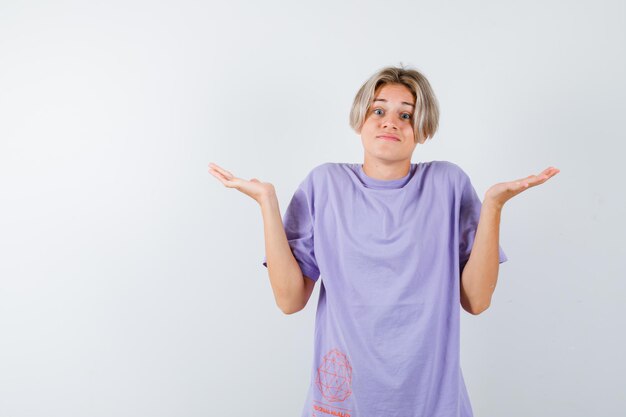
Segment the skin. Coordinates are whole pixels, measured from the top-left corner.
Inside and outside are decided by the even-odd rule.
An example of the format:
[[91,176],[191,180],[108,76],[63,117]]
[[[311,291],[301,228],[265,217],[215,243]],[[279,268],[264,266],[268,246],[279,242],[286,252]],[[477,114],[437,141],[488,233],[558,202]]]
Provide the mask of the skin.
[[[359,131],[364,151],[363,169],[366,175],[376,179],[389,180],[402,178],[409,173],[412,155],[417,144],[414,138],[414,132],[411,121],[415,99],[408,88],[399,84],[386,84],[377,89],[365,119]],[[507,201],[529,189],[545,183],[549,179],[560,172],[556,167],[549,167],[538,174],[532,174],[526,177],[494,184],[485,192],[480,217],[470,257],[461,274],[461,304],[465,310],[473,314],[479,314],[488,308],[497,282],[499,263],[499,228],[502,209]],[[236,189],[254,199],[262,206],[275,198],[275,190],[272,184],[255,179],[247,180],[236,177],[231,173],[213,163],[209,163],[209,172],[227,187]],[[311,280],[307,280],[305,303],[312,290]],[[397,141],[382,140],[381,135],[392,135]]]
[[531,188],[542,184],[561,171],[556,168],[550,166],[540,173],[511,181],[502,182],[491,186],[486,192],[482,204],[480,217],[470,257],[461,274],[461,306],[470,313],[476,315],[481,313],[489,307],[497,282],[499,266],[499,230],[501,215],[504,204],[512,198]]
[[[260,206],[263,219],[264,233],[268,261],[272,256],[274,261],[268,264],[268,270],[271,287],[278,307],[286,314],[292,314],[301,310],[305,307],[314,289],[315,281],[303,275],[297,262],[288,244],[277,197],[273,184],[262,182],[255,178],[248,180],[234,176],[232,173],[213,163],[209,163],[209,173],[215,177],[226,187],[236,189],[254,199]],[[297,275],[302,275],[302,279],[293,279]],[[270,257],[270,247],[273,254]]]
[[[417,143],[414,139],[414,133],[412,122],[413,107],[404,103],[416,104],[411,92],[405,86],[396,84],[386,84],[376,90],[374,97],[362,126],[359,132],[364,150],[363,172],[370,177],[383,180],[399,179],[407,175],[410,168],[411,158]],[[380,135],[392,135],[398,138],[398,141],[383,140]]]
[[270,183],[261,181],[255,178],[248,180],[234,176],[232,173],[214,163],[210,162],[209,165],[208,172],[220,181],[225,187],[236,189],[254,199],[257,203],[262,204],[263,201],[270,196],[275,194],[275,187]]

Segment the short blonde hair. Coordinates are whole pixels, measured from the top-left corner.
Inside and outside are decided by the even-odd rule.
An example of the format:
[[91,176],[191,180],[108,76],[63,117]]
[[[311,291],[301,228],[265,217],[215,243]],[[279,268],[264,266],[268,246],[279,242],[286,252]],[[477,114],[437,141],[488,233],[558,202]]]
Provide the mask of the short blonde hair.
[[429,138],[433,137],[438,127],[439,113],[439,105],[428,80],[417,70],[408,68],[390,66],[382,69],[371,76],[361,87],[355,97],[350,113],[350,125],[355,132],[359,133],[367,116],[375,94],[385,84],[398,84],[406,86],[411,92],[415,100],[415,108],[413,112],[412,121],[415,141],[422,144]]

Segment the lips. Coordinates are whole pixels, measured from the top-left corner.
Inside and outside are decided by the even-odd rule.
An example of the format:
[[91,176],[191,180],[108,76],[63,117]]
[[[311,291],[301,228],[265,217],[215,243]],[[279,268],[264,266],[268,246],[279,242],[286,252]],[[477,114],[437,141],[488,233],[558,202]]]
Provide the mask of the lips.
[[385,140],[399,141],[399,138],[394,135],[378,135],[377,138]]

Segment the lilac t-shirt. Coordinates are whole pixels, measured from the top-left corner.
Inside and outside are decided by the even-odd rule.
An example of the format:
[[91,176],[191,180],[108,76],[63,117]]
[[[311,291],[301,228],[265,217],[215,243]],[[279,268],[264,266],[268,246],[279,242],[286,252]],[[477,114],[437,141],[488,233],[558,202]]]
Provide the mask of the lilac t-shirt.
[[[299,185],[283,216],[283,222],[290,247],[305,276],[321,282],[315,322],[314,351],[310,384],[302,416],[384,417],[472,417],[473,413],[460,366],[460,278],[462,269],[469,257],[480,215],[481,202],[466,173],[456,164],[446,161],[411,163],[409,172],[405,177],[393,180],[375,179],[366,175],[360,163],[324,163],[314,168]],[[508,259],[499,246],[499,263]]]

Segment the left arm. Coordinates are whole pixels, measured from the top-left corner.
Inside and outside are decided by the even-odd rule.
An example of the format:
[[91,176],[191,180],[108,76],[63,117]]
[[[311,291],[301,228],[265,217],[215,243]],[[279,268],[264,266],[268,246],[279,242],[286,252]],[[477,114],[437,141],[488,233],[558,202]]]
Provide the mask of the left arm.
[[461,274],[461,305],[466,311],[476,315],[484,311],[490,306],[491,300],[497,281],[499,265],[499,231],[501,212],[506,201],[527,189],[543,183],[561,171],[550,166],[538,175],[533,175],[517,180],[495,184],[486,193],[482,204],[479,221],[469,258]]
[[461,274],[461,304],[464,309],[472,314],[479,314],[488,308],[491,302],[491,298],[496,286],[499,267],[499,230],[502,207],[496,203],[485,199],[480,212],[480,218],[470,256]]

